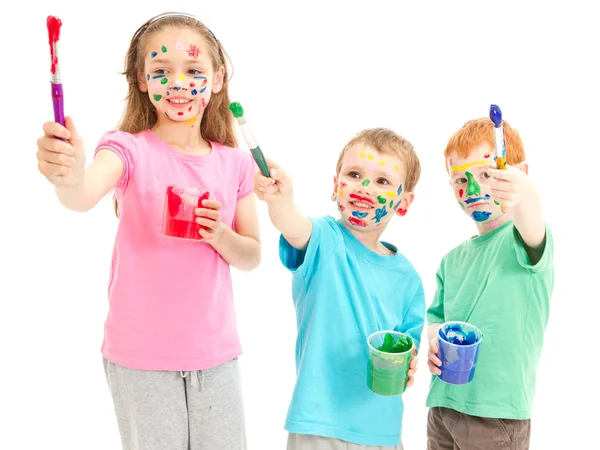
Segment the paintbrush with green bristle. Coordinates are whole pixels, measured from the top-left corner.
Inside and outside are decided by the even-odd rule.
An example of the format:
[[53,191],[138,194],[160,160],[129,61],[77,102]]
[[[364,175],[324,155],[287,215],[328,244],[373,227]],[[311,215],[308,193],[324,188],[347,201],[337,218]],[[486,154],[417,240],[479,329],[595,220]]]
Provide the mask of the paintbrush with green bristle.
[[239,102],[233,102],[228,106],[240,126],[240,127],[254,159],[261,172],[262,175],[266,177],[270,177],[270,173],[262,152],[259,146],[255,140],[250,128],[244,116],[244,110]]

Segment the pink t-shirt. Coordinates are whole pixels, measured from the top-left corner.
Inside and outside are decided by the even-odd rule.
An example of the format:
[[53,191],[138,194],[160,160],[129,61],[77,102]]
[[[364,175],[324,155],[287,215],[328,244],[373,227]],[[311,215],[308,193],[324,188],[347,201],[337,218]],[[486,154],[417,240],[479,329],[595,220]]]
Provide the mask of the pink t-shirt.
[[115,188],[120,212],[120,219],[113,252],[108,291],[109,303],[102,353],[107,360],[134,369],[186,371],[210,368],[239,356],[241,351],[236,321],[229,264],[208,243],[165,237],[161,234],[166,186],[170,184],[187,187],[195,187],[212,191],[213,197],[221,203],[221,221],[232,228],[236,202],[253,191],[253,181],[256,165],[248,152],[212,143],[212,153],[202,156],[181,153],[162,141],[152,131],[148,130],[134,135],[119,131],[110,131],[103,135],[96,150],[103,148],[114,151],[123,161],[123,173]]

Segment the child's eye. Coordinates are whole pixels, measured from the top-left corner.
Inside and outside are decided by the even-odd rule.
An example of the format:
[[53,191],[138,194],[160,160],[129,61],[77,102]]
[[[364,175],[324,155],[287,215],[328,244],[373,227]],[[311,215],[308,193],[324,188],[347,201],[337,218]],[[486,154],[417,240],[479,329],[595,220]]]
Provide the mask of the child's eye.
[[156,69],[154,72],[154,73],[159,75],[163,75],[167,73],[166,69]]
[[484,179],[486,179],[490,178],[490,176],[487,172],[483,172],[481,177]]
[[459,178],[454,182],[457,184],[463,184],[467,182],[466,178],[462,177],[463,178]]
[[352,171],[348,173],[348,176],[351,178],[357,179],[360,178],[360,174],[359,173],[355,171]]
[[390,183],[387,179],[383,178],[379,178],[377,181],[378,184],[385,185],[389,185]]
[[201,74],[202,72],[198,70],[194,69],[189,69],[188,72],[191,75],[196,76]]

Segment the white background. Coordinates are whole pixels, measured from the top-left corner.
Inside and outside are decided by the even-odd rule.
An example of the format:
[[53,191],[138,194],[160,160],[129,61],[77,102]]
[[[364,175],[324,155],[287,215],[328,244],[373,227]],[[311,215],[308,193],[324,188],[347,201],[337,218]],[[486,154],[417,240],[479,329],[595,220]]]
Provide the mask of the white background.
[[[47,2],[35,1],[4,5],[0,20],[3,68],[1,211],[0,232],[0,449],[118,449],[120,445],[112,404],[105,381],[99,352],[107,308],[106,289],[116,224],[110,196],[85,215],[62,209],[45,179],[37,172],[36,145],[44,121],[52,120],[46,17],[54,14],[63,20],[60,52],[67,114],[72,116],[85,139],[88,161],[101,134],[117,125],[127,84],[120,73],[131,36],[145,20],[168,9],[196,14],[213,30],[231,56],[235,71],[230,90],[232,99],[240,101],[262,149],[293,174],[298,204],[309,215],[334,214],[334,205],[329,201],[337,156],[344,143],[363,127],[390,126],[414,143],[424,168],[414,204],[406,218],[395,219],[384,235],[412,261],[424,280],[428,304],[434,292],[436,267],[444,253],[475,232],[475,226],[456,205],[444,171],[443,150],[450,135],[469,119],[487,115],[490,103],[500,104],[506,120],[521,131],[530,164],[530,174],[542,196],[545,216],[554,233],[556,279],[551,315],[539,369],[531,442],[532,450],[597,448],[598,362],[597,333],[591,333],[598,316],[598,204],[598,44],[600,40],[597,16],[577,1],[526,6],[523,2],[409,2],[302,2],[117,2]],[[283,425],[295,377],[294,360],[295,325],[290,277],[277,260],[277,235],[262,203],[259,207],[264,253],[262,265],[251,273],[233,272],[241,337],[245,351],[242,362],[249,449],[284,449],[286,438]],[[415,386],[406,392],[403,441],[407,450],[425,449],[426,397],[429,378],[423,354]]]

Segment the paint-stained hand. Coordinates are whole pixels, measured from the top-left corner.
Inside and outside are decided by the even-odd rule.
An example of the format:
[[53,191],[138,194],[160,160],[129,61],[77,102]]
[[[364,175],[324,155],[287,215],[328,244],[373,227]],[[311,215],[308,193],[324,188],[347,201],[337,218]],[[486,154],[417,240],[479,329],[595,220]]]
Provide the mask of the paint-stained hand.
[[61,188],[69,188],[79,184],[83,181],[85,166],[85,154],[83,142],[74,125],[71,117],[65,117],[65,127],[55,122],[46,122],[43,127],[44,135],[37,142],[38,150],[37,155],[39,171],[54,185]]
[[291,178],[282,169],[269,159],[265,158],[271,175],[269,178],[265,177],[257,170],[255,177],[254,190],[258,198],[270,204],[275,204],[293,200],[293,190]]
[[428,365],[430,372],[434,375],[440,375],[441,373],[440,367],[442,362],[437,356],[439,349],[438,339],[439,338],[435,337],[429,341],[428,361]]
[[223,229],[223,225],[221,221],[220,213],[221,203],[215,200],[206,199],[202,201],[202,208],[196,208],[194,212],[196,216],[196,222],[201,226],[198,232],[206,242],[213,242],[221,236]]
[[505,207],[513,207],[516,205],[533,190],[533,184],[523,168],[527,166],[523,163],[517,167],[507,165],[505,170],[499,170],[491,167],[488,172],[492,198]]
[[415,349],[413,349],[409,366],[408,375],[408,379],[406,385],[408,387],[412,386],[414,383],[414,376],[416,373],[417,369],[418,359],[417,354]]

